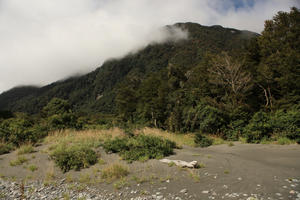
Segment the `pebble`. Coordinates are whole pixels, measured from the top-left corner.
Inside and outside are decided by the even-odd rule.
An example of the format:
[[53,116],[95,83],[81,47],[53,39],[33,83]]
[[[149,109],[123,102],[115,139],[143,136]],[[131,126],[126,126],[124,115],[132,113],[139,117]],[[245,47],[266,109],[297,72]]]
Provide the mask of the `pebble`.
[[[42,182],[36,181],[32,181],[27,183],[24,188],[24,194],[20,193],[20,185],[14,182],[7,181],[0,178],[0,187],[1,193],[0,199],[11,200],[16,200],[20,199],[23,194],[29,200],[37,200],[60,199],[64,199],[64,194],[68,195],[70,200],[84,199],[89,200],[112,200],[116,199],[116,196],[123,199],[142,200],[162,200],[167,199],[160,192],[156,192],[156,195],[145,194],[142,196],[138,196],[139,194],[137,190],[129,190],[129,188],[124,188],[125,190],[121,192],[117,193],[110,193],[106,190],[102,190],[98,188],[93,188],[89,186],[85,187],[84,191],[79,191],[75,189],[74,190],[70,189],[70,185],[65,182],[65,180],[61,180],[55,181],[55,187],[51,186],[44,186]],[[80,184],[76,183],[72,183],[72,187],[80,186]],[[170,199],[176,199],[174,194]],[[138,197],[129,198],[133,195]],[[177,200],[181,200],[180,196]],[[162,189],[166,189],[165,187]]]

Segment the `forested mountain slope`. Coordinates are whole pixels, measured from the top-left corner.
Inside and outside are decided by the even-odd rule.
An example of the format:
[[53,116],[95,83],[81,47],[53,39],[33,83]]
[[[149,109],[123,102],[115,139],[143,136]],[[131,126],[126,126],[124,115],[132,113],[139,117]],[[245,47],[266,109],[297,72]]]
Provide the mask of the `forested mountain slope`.
[[121,59],[114,59],[107,61],[100,67],[88,74],[82,76],[69,78],[63,81],[59,81],[40,88],[32,87],[18,87],[5,92],[0,95],[0,109],[7,110],[31,113],[38,113],[53,97],[57,97],[68,100],[76,111],[114,113],[116,112],[115,97],[118,91],[126,81],[134,82],[137,88],[145,79],[155,73],[161,74],[171,65],[181,70],[182,75],[199,64],[208,53],[219,53],[223,51],[229,52],[237,57],[244,53],[247,42],[252,38],[259,35],[254,33],[216,26],[207,27],[194,23],[179,23],[174,25],[188,31],[190,39],[177,42],[171,41],[161,44],[151,44],[138,52],[133,54],[129,54]]

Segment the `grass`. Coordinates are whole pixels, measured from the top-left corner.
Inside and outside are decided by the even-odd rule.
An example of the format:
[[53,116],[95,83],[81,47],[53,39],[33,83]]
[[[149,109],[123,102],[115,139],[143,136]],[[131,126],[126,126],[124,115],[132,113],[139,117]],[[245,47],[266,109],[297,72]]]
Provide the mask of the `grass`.
[[8,153],[13,150],[14,150],[14,149],[13,145],[2,142],[0,142],[0,155]]
[[246,144],[247,143],[247,139],[244,137],[239,137],[239,140],[242,144]]
[[201,168],[205,168],[205,164],[203,163],[199,163],[194,167],[198,169]]
[[230,173],[229,170],[224,170],[224,174],[229,174]]
[[129,185],[129,184],[126,178],[122,178],[113,184],[114,188],[118,190],[124,187]]
[[286,137],[278,136],[270,139],[264,138],[260,141],[260,144],[272,144],[285,145],[296,144],[296,141],[290,139]]
[[173,162],[171,162],[167,164],[169,165],[167,166],[171,167],[175,166],[175,163]]
[[27,154],[35,152],[34,150],[34,146],[33,148],[32,144],[26,144],[24,145],[23,145],[18,149],[17,154],[20,155]]
[[296,142],[286,137],[281,137],[277,138],[277,144],[282,145],[286,145],[295,144]]
[[200,175],[198,174],[196,170],[189,170],[189,175],[194,181],[198,183],[199,181],[200,183]]
[[98,164],[101,165],[107,164],[106,163],[103,159],[99,158],[98,160]]
[[233,142],[229,142],[228,145],[230,147],[234,146],[234,143]]
[[104,168],[101,172],[101,178],[106,179],[104,180],[111,181],[117,179],[123,178],[129,175],[129,171],[128,167],[118,163],[116,163],[114,164],[108,165],[108,166]]
[[124,134],[122,130],[118,128],[112,128],[114,129],[104,130],[84,130],[80,131],[70,130],[56,131],[51,133],[45,138],[45,142],[46,144],[50,144],[55,145],[63,143],[68,144],[78,144],[78,143],[86,145],[90,147],[98,147],[101,145],[102,141],[113,138],[118,137],[124,136]]
[[194,134],[190,133],[184,134],[172,133],[167,131],[159,130],[161,129],[149,128],[142,128],[144,129],[134,131],[136,132],[134,133],[137,134],[141,133],[145,135],[149,135],[161,137],[165,139],[167,139],[174,142],[179,146],[181,147],[185,145],[188,146],[195,146],[194,138]]
[[28,160],[26,157],[22,156],[18,156],[16,160],[10,161],[10,166],[17,166],[22,165],[22,164],[27,162]]
[[34,165],[30,165],[29,167],[28,165],[28,169],[33,172],[37,170],[38,168],[38,167]]
[[81,183],[87,184],[91,183],[91,179],[92,181],[91,176],[91,175],[87,173],[82,173],[84,174],[80,174],[79,181]]

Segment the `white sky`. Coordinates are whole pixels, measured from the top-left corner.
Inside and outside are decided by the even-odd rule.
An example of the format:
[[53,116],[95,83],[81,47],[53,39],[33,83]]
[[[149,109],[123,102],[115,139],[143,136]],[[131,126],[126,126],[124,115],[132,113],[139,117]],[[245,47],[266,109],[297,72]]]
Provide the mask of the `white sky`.
[[[107,58],[120,57],[131,51],[142,47],[153,41],[163,42],[169,35],[160,29],[163,25],[169,25],[179,22],[195,22],[204,25],[212,25],[219,24],[223,26],[258,32],[262,32],[265,19],[270,19],[279,11],[289,11],[290,7],[295,6],[299,8],[300,4],[299,0],[0,0],[0,93],[15,86],[32,84],[37,85],[44,85],[75,74],[88,72],[100,66]],[[185,38],[185,34],[178,31],[177,36]]]

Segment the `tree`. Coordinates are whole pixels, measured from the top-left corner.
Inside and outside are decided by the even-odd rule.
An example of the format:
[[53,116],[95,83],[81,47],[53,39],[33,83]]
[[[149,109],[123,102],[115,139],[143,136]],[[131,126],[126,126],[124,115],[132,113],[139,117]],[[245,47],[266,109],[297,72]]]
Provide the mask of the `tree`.
[[124,121],[129,121],[132,123],[134,119],[133,117],[136,110],[137,100],[136,91],[132,88],[128,86],[125,86],[119,89],[115,100],[119,115],[122,119]]
[[62,129],[67,128],[79,128],[81,127],[77,127],[77,120],[76,116],[72,113],[71,106],[68,102],[69,101],[58,98],[54,98],[43,108],[42,113],[46,118],[47,125],[50,130]]
[[211,59],[211,67],[207,69],[210,74],[210,83],[215,85],[220,86],[225,89],[226,93],[226,97],[228,95],[234,108],[236,106],[241,102],[242,98],[246,92],[252,87],[251,81],[252,79],[250,73],[244,70],[243,63],[239,62],[228,55],[228,54],[224,52],[220,55],[217,55]]
[[43,114],[49,117],[49,116],[65,114],[66,113],[70,113],[71,111],[71,107],[68,101],[58,98],[54,98],[43,108],[42,112]]
[[296,7],[292,7],[290,13],[284,12],[278,12],[278,14],[274,16],[272,20],[267,20],[265,23],[265,27],[261,35],[258,39],[258,43],[261,59],[260,63],[257,68],[257,73],[256,82],[262,89],[265,96],[266,102],[265,106],[272,109],[275,100],[280,104],[280,102],[284,104],[293,104],[300,100],[300,22],[300,12]]

